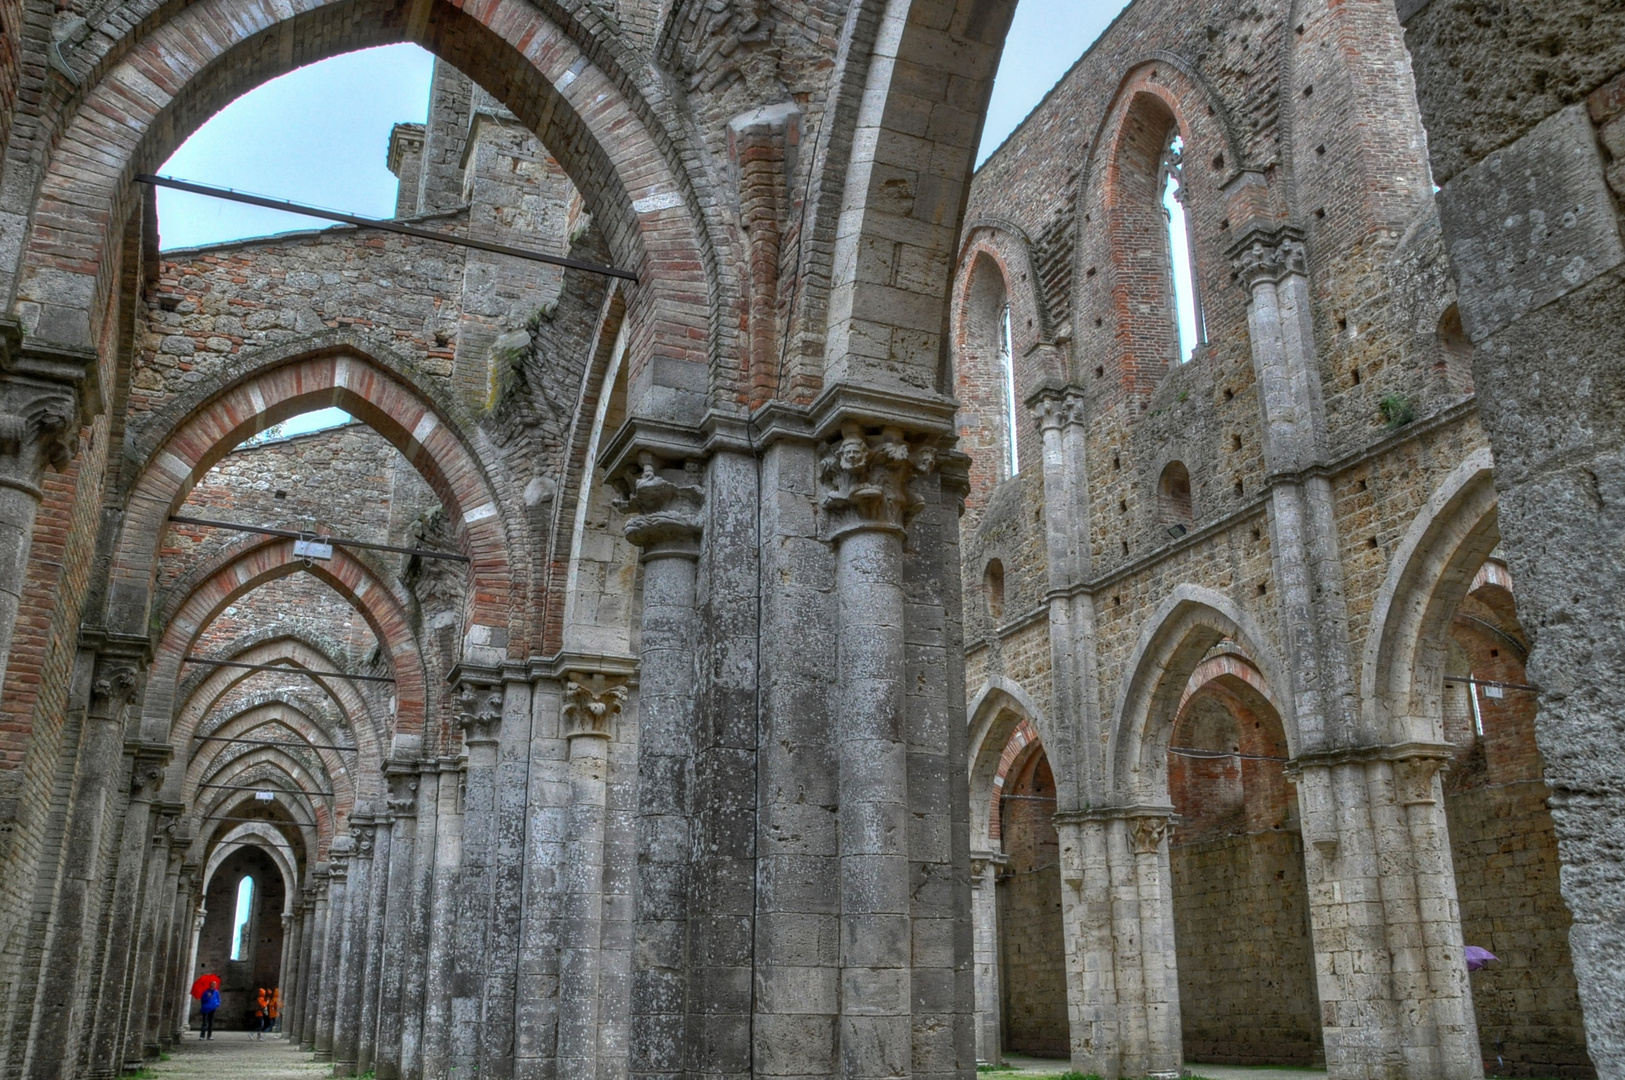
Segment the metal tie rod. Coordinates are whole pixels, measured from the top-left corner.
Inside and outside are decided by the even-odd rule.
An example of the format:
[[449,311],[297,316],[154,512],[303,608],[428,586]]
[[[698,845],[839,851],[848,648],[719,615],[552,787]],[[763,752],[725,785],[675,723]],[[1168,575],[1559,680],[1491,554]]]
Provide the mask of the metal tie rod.
[[338,546],[354,548],[385,551],[469,563],[470,557],[458,553],[441,551],[436,549],[414,548],[379,543],[322,536],[316,533],[239,524],[232,522],[175,515],[167,517],[171,523],[229,530],[299,540],[315,539]]
[[359,226],[375,228],[404,235],[496,253],[635,282],[639,279],[634,272],[477,239],[461,237],[403,224],[394,220],[369,218],[256,195],[150,174],[137,174],[135,182],[226,200]]
[[252,817],[234,816],[208,816],[198,819],[202,821],[221,821],[254,822],[276,825],[288,824],[307,827],[318,827],[315,823],[309,822]]
[[304,789],[289,789],[274,787],[235,785],[205,782],[197,785],[201,788],[242,791],[267,792],[278,794],[335,797],[333,792],[316,791],[312,792]]
[[1539,688],[1535,685],[1494,680],[1481,679],[1474,677],[1445,675],[1442,681],[1474,685],[1497,687],[1507,689],[1538,692]]
[[312,669],[286,664],[255,664],[237,661],[220,660],[190,655],[186,655],[182,662],[257,671],[269,671],[300,675],[313,678],[327,677],[366,682],[391,683],[397,681],[392,677],[353,674],[341,672]]
[[282,747],[292,749],[310,749],[339,751],[351,753],[360,753],[359,748],[325,744],[316,744],[305,742],[291,742],[279,740],[261,740],[238,737],[226,737],[203,735],[194,735],[193,740],[233,743],[238,744]]

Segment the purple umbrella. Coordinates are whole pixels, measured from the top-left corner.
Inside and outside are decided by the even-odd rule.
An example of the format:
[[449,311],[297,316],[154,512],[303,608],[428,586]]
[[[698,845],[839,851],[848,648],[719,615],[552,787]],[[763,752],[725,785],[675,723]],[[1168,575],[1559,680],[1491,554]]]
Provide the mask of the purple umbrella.
[[1492,961],[1499,961],[1497,957],[1486,949],[1480,947],[1468,945],[1465,949],[1466,964],[1469,971],[1475,971],[1483,969]]

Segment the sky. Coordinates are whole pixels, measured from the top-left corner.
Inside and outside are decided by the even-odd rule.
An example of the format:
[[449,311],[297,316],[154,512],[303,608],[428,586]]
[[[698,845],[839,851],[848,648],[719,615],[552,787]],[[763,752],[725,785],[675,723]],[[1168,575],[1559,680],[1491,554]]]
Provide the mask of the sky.
[[[397,182],[386,166],[389,133],[395,123],[425,120],[433,57],[415,45],[403,44],[358,51],[305,67],[265,84],[235,100],[196,131],[158,170],[162,175],[373,217],[392,215]],[[994,151],[1118,14],[1128,0],[1020,0],[996,79],[977,164]],[[158,191],[160,244],[166,251],[331,224],[315,219],[162,189]],[[289,422],[279,434],[291,435],[344,421],[339,410],[324,410],[319,422],[302,417]]]

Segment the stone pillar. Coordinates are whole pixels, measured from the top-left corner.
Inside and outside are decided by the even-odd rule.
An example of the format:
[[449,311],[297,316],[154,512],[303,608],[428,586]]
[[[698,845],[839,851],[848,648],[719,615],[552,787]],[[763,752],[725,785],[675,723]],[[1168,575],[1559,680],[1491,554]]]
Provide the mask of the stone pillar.
[[176,837],[181,866],[173,897],[172,934],[172,955],[166,993],[163,1000],[168,1045],[172,1046],[180,1041],[185,1030],[189,1002],[192,923],[199,869],[196,863],[186,860],[185,855],[190,848],[192,838],[188,834]]
[[304,939],[307,905],[301,893],[296,893],[289,898],[294,900],[290,914],[285,920],[285,947],[279,983],[281,992],[282,1006],[279,1016],[281,1027],[280,1036],[296,1042],[297,1034],[295,1021],[298,1000],[302,991],[301,974],[304,952]]
[[924,505],[908,487],[912,478],[934,467],[934,451],[923,445],[911,445],[899,428],[886,427],[874,438],[858,423],[850,420],[820,464],[824,537],[835,546],[837,618],[837,713],[833,735],[839,771],[840,932],[840,1075],[850,1080],[913,1075],[912,974],[915,963],[911,913],[909,758],[905,727],[905,649],[904,544],[907,523]]
[[0,325],[0,683],[4,679],[19,610],[37,510],[42,494],[38,485],[44,468],[64,468],[76,452],[79,429],[96,405],[96,352],[23,341],[19,325],[9,318]]
[[432,920],[435,897],[435,871],[438,855],[438,835],[440,787],[440,765],[436,762],[422,762],[418,768],[416,805],[418,809],[416,835],[413,843],[410,888],[411,905],[404,930],[405,950],[401,987],[400,1075],[405,1080],[422,1080],[424,1069],[427,981],[434,928]]
[[[118,781],[123,775],[125,710],[138,685],[138,667],[131,657],[98,658],[74,770],[73,790],[67,805],[62,863],[48,927],[26,1074],[43,1078],[71,1071],[79,1052],[79,1040],[94,1020],[83,1011],[97,989],[87,985],[102,942],[96,940],[103,880],[112,869],[100,861],[102,830],[112,825]],[[148,791],[139,805],[131,804],[126,821],[145,836],[148,823],[146,811],[155,792]]]
[[1242,238],[1231,252],[1238,278],[1249,291],[1249,327],[1264,419],[1271,553],[1300,745],[1297,771],[1326,1056],[1332,1074],[1477,1080],[1483,1069],[1456,913],[1455,883],[1442,811],[1430,813],[1395,797],[1395,768],[1408,774],[1434,767],[1414,764],[1446,757],[1449,748],[1421,744],[1387,745],[1388,732],[1371,729],[1356,709],[1342,569],[1330,481],[1314,470],[1326,462],[1324,412],[1314,349],[1307,263],[1302,238],[1294,229],[1250,223],[1238,230]]
[[626,700],[625,678],[608,678],[602,673],[570,672],[566,679],[563,710],[564,731],[569,744],[570,803],[560,929],[558,1037],[556,1055],[558,1075],[586,1078],[601,1076],[599,1031],[601,946],[602,942],[605,819],[607,800],[608,753],[612,727]]
[[300,1046],[302,1050],[314,1051],[316,1047],[323,989],[327,944],[331,926],[330,914],[331,902],[331,868],[328,862],[318,864],[312,875],[314,887],[313,930],[307,942],[308,962],[308,977],[304,980],[306,988],[302,1008]]
[[496,889],[494,884],[497,813],[497,771],[503,715],[503,689],[496,673],[459,670],[458,721],[462,728],[466,759],[461,805],[461,858],[456,878],[450,984],[450,1065],[462,1072],[485,1071],[485,1062],[481,1060],[481,1031],[488,1019],[485,1013],[485,993],[489,968],[490,928]]
[[360,1004],[355,1073],[361,1076],[373,1071],[377,1045],[383,938],[389,902],[388,886],[391,872],[393,818],[388,809],[375,819],[370,894],[366,901],[364,928],[364,960],[360,973]]
[[631,992],[630,1071],[633,1076],[666,1077],[683,1073],[687,1048],[689,873],[691,850],[689,787],[692,781],[699,622],[696,610],[696,576],[703,496],[697,465],[668,470],[652,453],[640,453],[636,473],[619,481],[623,496],[616,505],[627,515],[626,537],[641,550],[643,574],[638,770],[637,877],[634,889],[634,963]]
[[391,761],[386,767],[386,779],[390,788],[388,807],[391,818],[387,878],[380,874],[386,894],[381,931],[378,941],[379,959],[376,1046],[372,1066],[378,1080],[400,1080],[403,990],[407,959],[409,916],[414,903],[414,849],[417,821],[418,770],[415,762]]
[[312,961],[317,933],[315,874],[313,870],[307,878],[308,883],[301,893],[301,914],[300,953],[297,959],[296,995],[286,1003],[287,1011],[286,1028],[291,1042],[302,1047],[306,1044],[308,1013],[307,1005],[312,992],[313,965]]
[[[149,1006],[152,999],[157,958],[157,941],[162,885],[168,865],[169,828],[185,809],[183,804],[156,804],[157,826],[148,837],[141,895],[131,933],[136,938],[125,1008],[128,1019],[123,1057],[127,1067],[157,1056],[159,1051],[155,1033],[151,1028]],[[152,762],[147,782],[155,788],[161,783],[162,769]]]
[[998,868],[1007,860],[1001,853],[974,850],[971,855],[972,925],[975,972],[976,1027],[976,1057],[979,1064],[999,1065],[1002,1061],[1002,1017],[1001,970],[999,948],[997,888]]
[[1073,1069],[1108,1077],[1179,1077],[1183,1058],[1167,839],[1170,807],[1127,807],[1059,813],[1055,819],[1060,838],[1069,1007]]
[[200,876],[194,885],[193,905],[194,911],[190,923],[185,929],[189,936],[184,982],[187,995],[179,1004],[180,1020],[180,1029],[183,1034],[188,1031],[193,1000],[190,996],[190,987],[197,974],[197,961],[201,932],[206,920],[207,910],[202,901],[202,890]]
[[351,813],[350,824],[355,847],[347,868],[343,939],[338,954],[333,1044],[334,1076],[352,1076],[356,1074],[360,1017],[363,1001],[369,914],[372,897],[372,872],[376,842],[376,822],[369,809],[358,804],[358,812]]
[[167,851],[166,872],[161,886],[153,901],[157,928],[152,989],[147,1004],[148,1042],[160,1055],[172,1046],[172,1033],[168,1027],[169,1004],[174,972],[177,965],[178,940],[176,932],[176,893],[189,836],[177,836],[175,826],[185,808],[176,806],[174,817],[163,836]]
[[429,925],[424,935],[426,959],[422,1014],[421,1060],[407,1076],[432,1080],[449,1075],[450,1067],[455,924],[457,909],[458,874],[462,855],[463,758],[443,756],[439,761],[436,834],[433,849],[432,903],[429,907]]
[[325,918],[326,930],[323,936],[323,958],[319,1001],[316,1007],[315,1040],[314,1051],[317,1061],[333,1060],[339,996],[345,991],[343,961],[349,901],[348,876],[355,845],[353,837],[342,834],[333,840],[329,854],[328,902]]

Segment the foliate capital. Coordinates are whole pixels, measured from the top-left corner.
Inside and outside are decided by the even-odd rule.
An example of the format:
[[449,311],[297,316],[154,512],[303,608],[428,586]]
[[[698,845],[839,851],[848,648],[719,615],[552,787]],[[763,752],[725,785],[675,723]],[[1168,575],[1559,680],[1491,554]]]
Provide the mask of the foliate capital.
[[73,389],[59,385],[7,380],[0,389],[0,476],[31,488],[38,482],[40,473],[47,465],[58,470],[66,465],[77,449],[79,405]]
[[821,486],[820,509],[825,539],[833,541],[851,532],[873,529],[903,532],[924,506],[924,500],[910,488],[914,479],[934,471],[937,453],[935,436],[908,437],[902,429],[891,425],[869,430],[856,420],[843,422],[840,435],[829,443],[818,467]]
[[1086,419],[1086,402],[1082,391],[1075,387],[1064,388],[1048,386],[1027,399],[1027,405],[1038,428],[1045,432],[1085,423]]
[[386,781],[389,787],[387,805],[390,812],[398,816],[412,815],[416,814],[417,793],[419,785],[417,766],[413,765],[398,767],[393,765],[386,767]]
[[1133,848],[1136,854],[1154,854],[1159,851],[1164,840],[1168,838],[1172,831],[1170,819],[1161,815],[1130,818],[1130,832]]
[[1256,231],[1245,236],[1230,252],[1233,271],[1250,294],[1261,283],[1278,283],[1293,274],[1307,276],[1306,252],[1301,233],[1291,227],[1283,227],[1269,232]]
[[590,737],[609,738],[612,721],[623,709],[627,696],[626,680],[624,676],[609,676],[602,672],[569,672],[564,692],[563,712],[566,738]]
[[503,692],[499,684],[470,681],[462,682],[456,700],[458,721],[464,732],[464,740],[467,745],[496,742],[503,715]]
[[628,541],[642,550],[644,559],[671,556],[697,558],[702,525],[703,489],[699,482],[699,464],[690,461],[679,469],[666,467],[652,452],[644,451],[638,454],[637,464],[614,482],[619,495],[614,504],[617,510],[628,516],[624,529]]
[[122,721],[122,713],[139,686],[139,669],[132,661],[121,659],[110,660],[102,659],[97,662],[89,705],[89,714],[97,718]]
[[133,753],[134,760],[130,780],[130,790],[132,797],[148,799],[156,798],[164,783],[168,766],[173,754],[172,748],[166,744],[146,743],[126,743],[126,753]]

